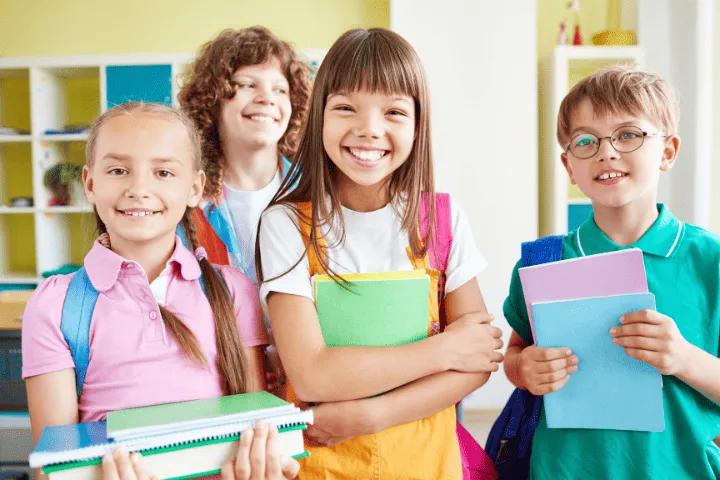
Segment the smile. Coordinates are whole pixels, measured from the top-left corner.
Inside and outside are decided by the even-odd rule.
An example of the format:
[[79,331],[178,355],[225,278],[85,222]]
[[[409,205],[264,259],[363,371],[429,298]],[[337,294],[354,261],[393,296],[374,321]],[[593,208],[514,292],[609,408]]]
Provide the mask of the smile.
[[155,215],[161,213],[161,211],[148,210],[144,209],[132,209],[124,210],[116,209],[116,211],[124,216],[129,217],[146,217]]
[[254,122],[261,123],[268,123],[268,124],[277,122],[277,120],[271,116],[262,114],[256,114],[252,115],[244,115],[244,118],[248,119]]
[[375,162],[379,160],[390,152],[387,150],[373,149],[372,150],[366,149],[362,149],[350,147],[346,147],[346,149],[351,155],[364,162]]

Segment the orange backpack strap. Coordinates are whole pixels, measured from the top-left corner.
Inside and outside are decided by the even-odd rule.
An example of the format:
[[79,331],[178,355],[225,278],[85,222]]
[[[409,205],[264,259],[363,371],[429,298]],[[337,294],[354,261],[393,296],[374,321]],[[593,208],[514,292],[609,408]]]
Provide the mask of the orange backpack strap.
[[[311,202],[298,202],[296,205],[299,212],[298,222],[303,242],[306,247],[309,245],[312,226],[312,206]],[[321,265],[314,248],[311,247],[307,249],[307,254],[309,266],[309,272],[311,277],[317,274],[324,274],[325,272]],[[317,235],[317,242],[321,250],[324,251],[325,245],[325,239],[321,235]],[[320,233],[318,228],[315,233]]]
[[229,265],[229,258],[227,248],[208,221],[204,213],[201,208],[195,208],[192,215],[193,221],[195,225],[198,240],[201,246],[204,247],[207,253],[209,262],[216,265]]

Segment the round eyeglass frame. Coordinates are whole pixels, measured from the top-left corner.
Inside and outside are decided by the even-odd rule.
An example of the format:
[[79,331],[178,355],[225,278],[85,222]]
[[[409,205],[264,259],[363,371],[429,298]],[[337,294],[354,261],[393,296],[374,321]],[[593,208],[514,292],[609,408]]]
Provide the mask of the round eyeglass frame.
[[[622,126],[613,131],[610,136],[600,137],[590,133],[581,133],[571,138],[569,143],[565,147],[565,153],[571,152],[577,159],[587,159],[591,158],[597,154],[600,148],[602,140],[608,139],[611,145],[617,152],[624,153],[630,153],[636,151],[643,146],[645,137],[658,137],[665,138],[669,136],[666,132],[650,132],[644,131],[638,127],[634,126]],[[638,146],[630,150],[619,150],[613,141],[613,138],[618,131],[631,128],[642,134],[642,140]],[[574,139],[583,135],[591,135],[597,139],[596,149],[591,155],[585,156],[578,156],[569,148]]]

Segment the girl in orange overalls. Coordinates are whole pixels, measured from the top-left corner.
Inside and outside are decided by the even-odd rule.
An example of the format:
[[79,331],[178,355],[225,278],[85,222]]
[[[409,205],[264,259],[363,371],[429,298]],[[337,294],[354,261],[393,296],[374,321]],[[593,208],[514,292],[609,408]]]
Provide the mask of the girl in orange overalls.
[[[446,196],[434,193],[428,88],[421,62],[412,47],[400,36],[386,29],[360,29],[347,32],[331,47],[319,70],[311,99],[308,123],[290,173],[261,219],[256,252],[261,300],[273,329],[275,341],[290,382],[289,400],[312,403],[316,422],[308,431],[311,456],[301,462],[301,479],[462,479],[463,473],[456,430],[455,403],[484,384],[502,359],[500,330],[492,326],[475,276],[486,266],[475,245],[469,224],[461,209]],[[431,280],[427,339],[394,347],[326,347],[313,301],[312,275],[327,273],[339,278],[346,274],[404,271],[423,268]]]

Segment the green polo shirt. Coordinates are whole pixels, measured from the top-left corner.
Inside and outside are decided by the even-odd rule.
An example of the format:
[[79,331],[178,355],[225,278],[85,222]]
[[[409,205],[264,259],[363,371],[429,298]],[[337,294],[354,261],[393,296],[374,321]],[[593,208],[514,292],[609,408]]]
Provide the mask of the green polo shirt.
[[[604,430],[548,429],[543,408],[533,441],[531,463],[531,479],[611,479],[615,480],[666,479],[720,479],[720,449],[713,444],[713,438],[720,433],[720,406],[716,404],[674,376],[663,376],[664,409],[666,429],[661,433]],[[615,244],[597,227],[593,216],[565,237],[563,245],[563,259],[573,258],[635,247],[643,251],[649,289],[656,297],[657,311],[673,318],[685,339],[715,356],[720,356],[720,237],[697,227],[679,222],[664,205],[658,204],[659,217],[639,241],[627,248]],[[529,344],[533,343],[518,270],[520,262],[513,271],[509,295],[504,304],[504,314],[511,327]]]

